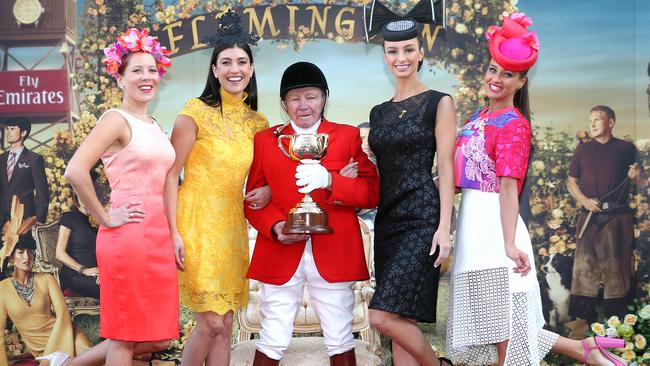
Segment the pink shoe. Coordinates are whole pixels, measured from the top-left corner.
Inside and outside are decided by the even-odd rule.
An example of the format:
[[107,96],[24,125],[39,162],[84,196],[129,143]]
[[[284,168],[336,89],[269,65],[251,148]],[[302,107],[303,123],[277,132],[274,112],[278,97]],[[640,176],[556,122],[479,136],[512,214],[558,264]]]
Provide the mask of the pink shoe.
[[624,339],[595,336],[594,338],[595,346],[589,346],[584,338],[582,341],[581,340],[584,351],[582,362],[584,363],[588,363],[588,356],[590,352],[594,350],[598,350],[607,360],[611,361],[614,366],[625,366],[629,363],[627,361],[608,351],[608,348],[625,348],[625,343]]
[[36,357],[36,360],[46,360],[48,361],[50,366],[62,366],[72,357],[67,354],[63,352],[58,351],[47,355],[45,355],[40,357]]

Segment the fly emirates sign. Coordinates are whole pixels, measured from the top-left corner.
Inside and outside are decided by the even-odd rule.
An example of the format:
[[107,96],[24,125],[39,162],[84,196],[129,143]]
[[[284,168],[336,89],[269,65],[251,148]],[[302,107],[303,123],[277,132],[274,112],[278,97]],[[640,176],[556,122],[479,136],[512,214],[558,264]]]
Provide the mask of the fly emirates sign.
[[70,106],[67,75],[65,70],[24,70],[20,71],[14,71],[0,72],[0,114],[26,113],[69,112]]

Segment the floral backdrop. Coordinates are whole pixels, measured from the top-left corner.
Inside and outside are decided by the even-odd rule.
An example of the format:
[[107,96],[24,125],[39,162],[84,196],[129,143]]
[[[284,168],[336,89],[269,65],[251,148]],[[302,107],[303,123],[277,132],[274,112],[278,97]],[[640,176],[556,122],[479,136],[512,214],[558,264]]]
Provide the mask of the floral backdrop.
[[[94,126],[102,112],[120,104],[121,93],[109,76],[102,71],[102,50],[127,27],[148,27],[156,31],[163,25],[200,13],[225,11],[230,7],[271,4],[285,4],[282,0],[270,2],[260,0],[246,1],[187,0],[167,1],[159,0],[148,6],[137,0],[125,0],[118,2],[103,0],[87,0],[79,17],[82,32],[79,37],[76,74],[72,75],[75,89],[79,90],[82,97],[81,116],[73,131],[59,131],[51,146],[40,152],[45,156],[46,170],[52,197],[48,220],[55,220],[72,206],[71,189],[63,177],[65,167],[76,148]],[[543,266],[553,254],[572,257],[576,246],[575,237],[578,208],[568,192],[565,184],[570,159],[577,144],[585,140],[587,135],[581,132],[576,137],[557,130],[536,128],[535,133],[535,153],[529,170],[531,218],[528,227],[538,256],[537,261],[540,283],[545,288]],[[440,66],[457,77],[458,84],[453,96],[460,116],[468,115],[484,96],[481,86],[482,70],[475,65],[485,62],[489,56],[483,40],[484,32],[504,14],[517,11],[517,0],[447,0],[448,14],[447,25],[457,33],[467,35],[465,43],[453,48],[441,47],[441,53],[428,60],[430,67]],[[608,319],[592,325],[590,331],[596,334],[615,334],[628,340],[628,347],[620,352],[624,357],[640,364],[649,364],[650,353],[646,353],[646,338],[650,336],[650,309],[646,302],[650,284],[650,253],[647,245],[650,239],[650,224],[648,195],[650,187],[633,190],[630,202],[636,213],[635,236],[637,240],[636,261],[639,277],[637,302],[631,305],[629,318],[622,319]],[[178,359],[183,344],[195,323],[187,309],[181,309],[181,339],[174,342],[168,352],[161,354],[161,358]],[[298,50],[311,40],[308,29],[303,27],[297,30],[292,39],[272,40],[279,47],[292,47]],[[649,171],[650,140],[640,140],[635,142],[640,152],[644,170]],[[406,12],[417,0],[403,1],[383,1],[397,12]],[[7,329],[6,333],[15,354],[20,354],[18,337]],[[331,1],[327,4],[363,5],[371,0]],[[100,181],[104,186],[103,196],[109,195],[106,180],[99,167]],[[329,37],[339,43],[351,42],[345,37]],[[556,330],[564,334],[569,331],[558,324]],[[552,363],[566,364],[566,360],[550,359]]]

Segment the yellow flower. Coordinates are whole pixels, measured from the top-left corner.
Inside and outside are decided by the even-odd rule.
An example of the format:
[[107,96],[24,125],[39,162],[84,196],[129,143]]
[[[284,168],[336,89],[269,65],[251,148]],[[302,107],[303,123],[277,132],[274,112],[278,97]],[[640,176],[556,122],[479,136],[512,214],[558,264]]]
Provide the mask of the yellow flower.
[[461,23],[460,23],[456,25],[455,30],[456,32],[460,34],[464,34],[468,32],[468,29],[466,25]]
[[623,358],[629,361],[633,360],[636,356],[635,352],[631,350],[626,350],[622,355]]
[[564,241],[558,241],[557,243],[553,244],[553,247],[555,247],[557,252],[561,254],[565,252],[566,250],[566,245]]
[[560,220],[555,219],[547,221],[547,226],[552,229],[555,230],[561,227],[562,221]]
[[622,321],[626,324],[633,325],[637,323],[638,318],[636,315],[632,314],[627,314],[626,316],[625,314],[624,321]]
[[643,335],[639,334],[638,334],[634,336],[634,342],[637,349],[643,349],[646,347],[647,343],[646,339]]
[[592,323],[591,326],[591,330],[598,335],[603,336],[605,336],[605,327],[600,323]]
[[642,358],[643,360],[650,359],[650,353],[648,352],[647,352],[643,354]]
[[611,327],[616,327],[622,323],[618,317],[619,316],[611,316],[607,321],[608,326]]

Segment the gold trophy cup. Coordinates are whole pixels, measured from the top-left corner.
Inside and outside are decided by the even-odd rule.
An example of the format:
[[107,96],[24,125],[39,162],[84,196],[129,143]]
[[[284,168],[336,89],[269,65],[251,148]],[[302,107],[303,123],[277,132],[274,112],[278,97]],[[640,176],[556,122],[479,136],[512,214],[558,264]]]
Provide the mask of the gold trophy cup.
[[[308,192],[299,203],[289,211],[286,225],[282,231],[283,234],[302,234],[331,233],[332,229],[328,225],[328,214],[315,203]],[[281,151],[289,158],[304,164],[314,164],[324,157],[327,149],[329,136],[326,134],[305,134],[301,135],[282,135],[278,136],[278,145]],[[282,142],[285,139],[289,139],[289,152],[286,151]]]

